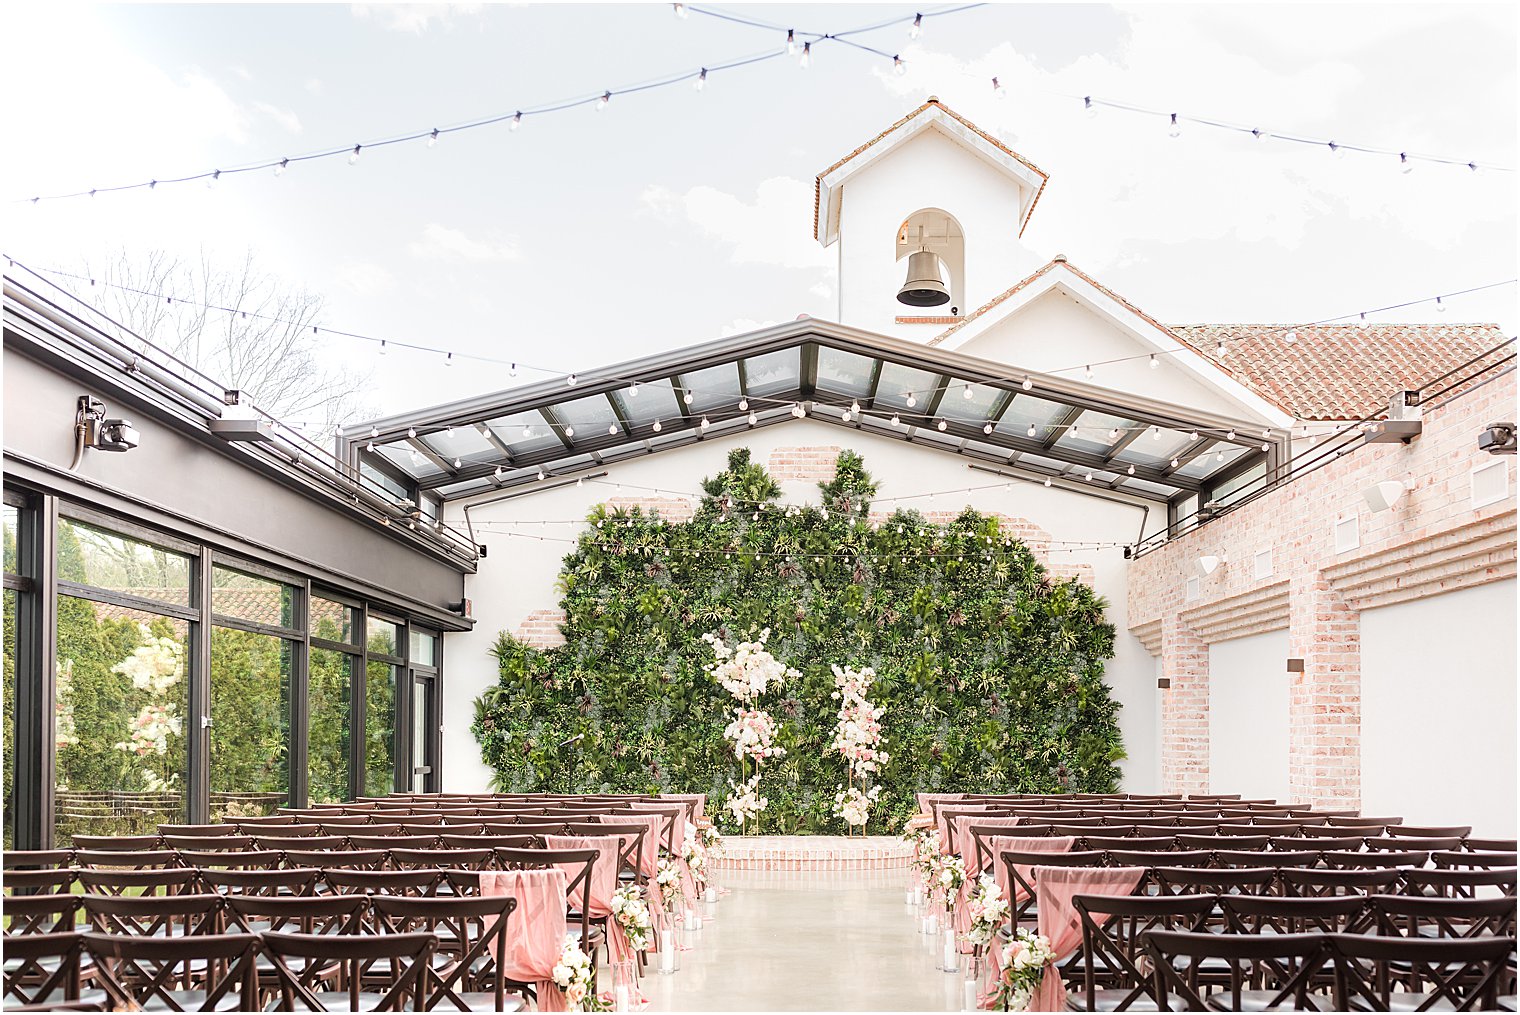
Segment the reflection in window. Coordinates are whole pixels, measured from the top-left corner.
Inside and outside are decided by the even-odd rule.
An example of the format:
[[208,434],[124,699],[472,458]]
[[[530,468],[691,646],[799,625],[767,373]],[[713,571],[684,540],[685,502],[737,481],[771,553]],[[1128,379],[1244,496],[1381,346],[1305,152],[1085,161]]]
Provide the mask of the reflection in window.
[[376,660],[371,660],[367,663],[365,697],[365,770],[364,795],[384,795],[395,791],[394,761],[395,755],[395,698],[399,666]]
[[436,666],[436,635],[413,628],[410,632],[410,661],[417,665],[431,667]]
[[267,625],[290,628],[294,626],[295,587],[233,570],[220,566],[213,566],[212,613]]
[[211,639],[211,712],[213,724],[209,732],[211,813],[213,820],[272,813],[288,799],[288,744],[293,642],[278,637],[214,626]]
[[357,610],[350,606],[314,595],[310,601],[310,633],[313,638],[342,644],[359,645]]
[[122,536],[64,517],[58,523],[57,569],[60,579],[183,606],[190,604],[190,557]]
[[401,642],[399,625],[372,617],[368,618],[367,636],[367,645],[370,653],[398,657],[402,655],[403,642]]
[[[16,725],[15,720],[16,672],[16,627],[18,594],[16,590],[4,589],[3,636],[4,667],[3,680],[3,694],[4,736],[3,798],[4,804],[3,849],[14,849],[16,815],[14,810],[15,768],[16,755],[15,748]],[[6,569],[12,569],[11,548],[13,529],[9,515],[11,510],[8,505],[5,531]]]
[[67,845],[75,834],[138,834],[155,832],[157,824],[185,821],[184,793],[187,776],[186,716],[188,708],[187,623],[144,612],[62,596],[58,597],[55,803],[56,843]]
[[333,803],[349,799],[351,713],[353,666],[358,657],[330,649],[314,648],[310,652],[309,675],[309,739],[308,750],[309,794],[311,803]]

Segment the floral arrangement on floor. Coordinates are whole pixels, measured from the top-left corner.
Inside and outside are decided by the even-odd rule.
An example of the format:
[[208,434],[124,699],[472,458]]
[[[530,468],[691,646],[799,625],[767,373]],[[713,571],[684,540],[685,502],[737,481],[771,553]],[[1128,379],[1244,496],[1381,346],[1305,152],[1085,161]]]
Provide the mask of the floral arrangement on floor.
[[678,916],[683,908],[685,903],[680,871],[674,862],[668,857],[662,857],[658,862],[655,881],[667,911]]
[[708,858],[713,859],[724,857],[724,838],[715,826],[710,825],[698,830],[698,837],[706,851]]
[[573,941],[566,941],[558,962],[551,971],[552,980],[564,994],[567,1002],[572,1009],[577,1008],[594,1011],[605,1010],[605,1003],[592,992],[594,969],[592,959]]
[[1055,956],[1049,938],[1020,929],[1006,951],[997,991],[992,1002],[994,1007],[1009,1011],[1027,1011],[1047,967],[1054,961]]
[[636,952],[649,950],[653,943],[652,922],[647,902],[643,898],[643,890],[639,885],[629,884],[614,891],[610,904],[611,915],[623,929],[631,949]]
[[953,910],[956,897],[967,876],[963,859],[957,856],[947,855],[940,857],[934,871],[938,885],[944,894],[946,912]]
[[708,875],[707,862],[709,851],[707,846],[702,842],[702,837],[688,828],[682,844],[682,856],[700,893],[708,885]]
[[926,888],[932,883],[940,855],[938,851],[936,834],[932,828],[913,827],[914,818],[910,818],[901,838],[912,847],[913,852],[909,862]]
[[843,819],[848,827],[865,826],[868,821],[871,808],[880,797],[881,786],[874,786],[868,791],[863,792],[854,785],[847,788],[842,787],[836,792],[833,813]]
[[992,943],[1000,929],[1006,922],[1011,908],[992,874],[981,874],[975,892],[969,896],[968,905],[969,928],[965,936],[968,942],[982,949]]
[[730,792],[723,806],[730,812],[736,822],[742,827],[751,819],[756,817],[766,809],[769,802],[767,798],[759,794],[760,775],[757,773],[743,784],[737,783],[732,779],[728,780]]

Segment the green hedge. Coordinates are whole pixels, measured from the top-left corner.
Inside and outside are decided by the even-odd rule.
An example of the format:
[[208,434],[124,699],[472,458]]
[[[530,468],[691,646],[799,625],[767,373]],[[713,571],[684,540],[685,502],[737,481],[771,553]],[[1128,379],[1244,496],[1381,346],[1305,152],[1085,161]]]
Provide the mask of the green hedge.
[[[876,486],[853,451],[840,455],[835,480],[820,485],[823,506],[786,509],[776,503],[780,486],[743,450],[736,450],[723,473],[702,483],[705,494],[691,522],[670,525],[649,514],[598,509],[560,574],[566,645],[542,652],[501,633],[494,648],[501,679],[477,701],[473,728],[498,789],[508,791],[707,791],[716,814],[738,765],[722,735],[733,703],[701,666],[713,658],[701,635],[712,630],[733,642],[770,627],[770,649],[803,676],[767,694],[762,704],[777,718],[786,758],[767,763],[761,790],[771,801],[760,830],[787,833],[843,830],[831,811],[834,793],[844,781],[844,762],[828,749],[836,717],[830,663],[874,666],[879,675],[870,698],[885,709],[883,746],[893,758],[876,779],[885,789],[868,830],[887,831],[913,810],[914,790],[1111,791],[1117,788],[1122,750],[1115,702],[1102,678],[1115,638],[1102,599],[1074,580],[1054,580],[1021,542],[1004,539],[995,519],[967,510],[943,528],[901,509],[875,529],[864,519]],[[586,736],[577,749],[557,746],[578,732]]]

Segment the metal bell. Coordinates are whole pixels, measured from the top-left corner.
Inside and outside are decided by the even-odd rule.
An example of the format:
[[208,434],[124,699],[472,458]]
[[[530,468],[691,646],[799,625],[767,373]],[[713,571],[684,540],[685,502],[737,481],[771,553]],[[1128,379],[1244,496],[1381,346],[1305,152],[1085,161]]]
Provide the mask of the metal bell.
[[898,302],[911,306],[920,307],[939,306],[949,302],[950,296],[940,275],[938,257],[925,248],[911,254],[908,263],[907,279],[897,295]]

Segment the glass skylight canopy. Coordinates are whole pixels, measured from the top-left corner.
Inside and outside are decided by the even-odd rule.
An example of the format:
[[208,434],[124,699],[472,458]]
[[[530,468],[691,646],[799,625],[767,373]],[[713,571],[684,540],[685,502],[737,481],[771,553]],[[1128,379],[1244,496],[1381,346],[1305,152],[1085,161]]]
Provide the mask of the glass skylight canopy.
[[803,416],[959,455],[1013,476],[1051,480],[1065,487],[1176,505],[1193,497],[1207,504],[1214,489],[1256,468],[1271,473],[1287,449],[1287,432],[832,324],[807,319],[606,368],[548,380],[345,429],[345,451],[354,466],[413,492],[412,500],[464,498],[597,470],[607,464]]

